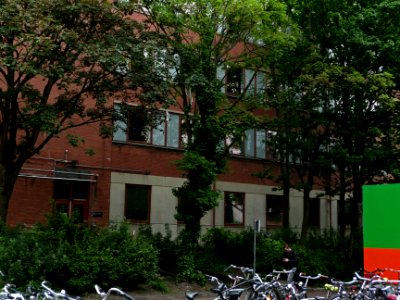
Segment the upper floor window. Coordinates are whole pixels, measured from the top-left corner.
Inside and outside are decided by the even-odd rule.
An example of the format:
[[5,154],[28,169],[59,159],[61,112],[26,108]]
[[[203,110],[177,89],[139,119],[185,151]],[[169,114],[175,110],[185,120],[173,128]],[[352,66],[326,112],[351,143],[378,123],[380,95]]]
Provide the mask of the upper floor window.
[[178,54],[171,52],[171,49],[155,47],[151,49],[147,49],[144,53],[144,58],[149,59],[156,74],[166,80],[175,80],[178,74],[180,66],[180,58]]
[[240,95],[243,89],[243,81],[244,77],[243,74],[243,70],[240,68],[228,68],[226,71],[225,80],[226,94],[232,96],[236,96]]
[[159,146],[163,146],[175,148],[181,147],[181,116],[175,113],[164,111],[153,112],[151,114],[140,106],[130,106],[126,117],[127,121],[123,121],[123,118],[114,122],[115,132],[114,130],[113,140],[124,142],[128,141],[145,143]]
[[234,97],[240,96],[242,93],[246,93],[247,96],[251,96],[264,94],[265,89],[266,85],[266,76],[264,72],[260,71],[255,71],[250,69],[246,69],[235,67],[219,67],[217,71],[217,78],[223,82],[223,87],[222,91],[229,96]]
[[238,142],[234,142],[233,137],[226,137],[226,145],[230,147],[229,150],[230,154],[239,156],[243,156],[251,158],[255,158],[264,159],[266,158],[266,130],[248,129],[250,130],[246,130],[244,136],[242,140]]
[[266,148],[265,143],[266,137],[265,130],[260,130],[250,129],[245,132],[244,147],[244,155],[248,157],[252,157],[264,159],[266,158]]
[[149,135],[149,127],[151,122],[145,109],[141,106],[132,106],[128,114],[128,125],[127,129],[128,135],[128,140],[137,141],[143,142],[148,141]]
[[224,202],[225,206],[224,211],[224,219],[225,225],[236,226],[244,226],[245,200],[244,193],[232,192],[225,192],[224,196],[225,200]]

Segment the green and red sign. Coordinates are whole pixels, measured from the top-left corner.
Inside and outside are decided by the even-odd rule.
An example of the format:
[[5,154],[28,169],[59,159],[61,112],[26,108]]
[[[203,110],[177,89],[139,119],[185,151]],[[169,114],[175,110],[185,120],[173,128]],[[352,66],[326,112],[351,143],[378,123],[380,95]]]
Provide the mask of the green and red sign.
[[[364,250],[364,269],[369,272],[378,269],[392,268],[390,269],[400,270],[400,184],[385,184],[381,185],[367,185],[363,187],[363,228]],[[390,274],[390,272],[384,275],[397,280],[397,274]]]

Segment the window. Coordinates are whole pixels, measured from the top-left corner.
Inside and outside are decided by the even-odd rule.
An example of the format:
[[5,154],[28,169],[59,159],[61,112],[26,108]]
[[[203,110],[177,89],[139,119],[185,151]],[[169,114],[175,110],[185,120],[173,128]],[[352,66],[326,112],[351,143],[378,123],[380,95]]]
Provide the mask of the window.
[[337,210],[338,216],[338,220],[340,220],[344,223],[341,224],[346,226],[351,224],[352,217],[351,210],[351,201],[347,200],[343,201],[343,203],[341,199],[341,201],[338,201],[338,212]]
[[266,143],[265,141],[266,146],[266,150],[268,159],[275,160],[279,160],[280,158],[278,146],[279,144],[279,136],[278,136],[276,131],[273,131],[270,130],[266,131]]
[[310,201],[310,206],[309,225],[312,227],[316,228],[320,228],[320,198],[311,198]]
[[253,95],[260,95],[265,93],[266,81],[266,77],[264,72],[258,71],[260,72],[256,72],[253,70],[247,69],[245,70],[245,74],[244,85],[246,90],[246,94],[250,96]]
[[228,148],[229,146],[229,153],[233,155],[243,155],[242,147],[238,146],[236,141],[235,141],[233,136],[229,136],[224,140]]
[[88,219],[88,201],[90,189],[90,182],[85,181],[64,180],[58,179],[54,180],[53,191],[53,197],[55,200],[56,210],[61,213],[65,214],[70,217],[74,218],[75,222],[82,223]]
[[89,187],[90,183],[86,181],[61,180],[54,180],[54,191],[53,193],[54,199],[79,199],[84,200],[88,199],[89,193]]
[[243,81],[243,70],[240,68],[228,68],[226,71],[226,83],[225,81],[226,87],[226,94],[232,96],[236,96],[240,95],[243,89],[242,85]]
[[283,225],[283,196],[281,195],[267,195],[266,198],[267,205],[266,206],[267,211],[266,212],[266,222],[267,228],[270,227],[282,227]]
[[125,206],[125,218],[135,223],[149,223],[150,213],[150,196],[151,188],[150,186],[132,185],[126,185]]
[[152,130],[151,139],[152,144],[156,145],[163,146],[178,148],[180,145],[180,116],[177,114],[167,112],[166,117],[157,127]]
[[143,143],[174,148],[180,148],[183,141],[181,135],[181,118],[179,114],[160,110],[156,111],[152,110],[150,111],[145,109],[140,106],[130,106],[125,114],[127,115],[127,122],[123,122],[124,116],[123,118],[124,113],[121,108],[122,105],[116,103],[116,111],[120,113],[119,120],[114,121],[114,128],[113,141],[125,142],[127,141]]
[[266,132],[267,131],[263,130],[250,129],[245,131],[244,138],[236,142],[232,136],[228,136],[225,140],[226,147],[229,147],[229,153],[233,155],[242,156],[253,158],[266,159]]
[[244,193],[230,192],[225,192],[225,210],[224,219],[225,225],[234,226],[243,226],[244,224]]
[[178,74],[179,69],[181,61],[179,55],[175,53],[172,53],[171,49],[165,48],[148,48],[144,53],[144,58],[149,60],[149,61],[153,66],[154,71],[155,70],[156,74],[165,80],[175,80]]
[[247,157],[253,157],[263,159],[267,158],[266,157],[266,148],[265,143],[266,137],[265,130],[260,130],[250,129],[245,132],[244,147],[244,155]]
[[266,83],[266,74],[261,71],[256,71],[249,69],[244,69],[236,67],[225,67],[221,66],[217,68],[217,78],[222,81],[224,87],[221,92],[225,92],[229,96],[236,97],[245,92],[247,96],[261,95],[265,93]]
[[150,120],[148,114],[142,106],[131,106],[128,115],[128,139],[134,141],[138,141],[143,142],[148,141],[148,129],[150,124]]

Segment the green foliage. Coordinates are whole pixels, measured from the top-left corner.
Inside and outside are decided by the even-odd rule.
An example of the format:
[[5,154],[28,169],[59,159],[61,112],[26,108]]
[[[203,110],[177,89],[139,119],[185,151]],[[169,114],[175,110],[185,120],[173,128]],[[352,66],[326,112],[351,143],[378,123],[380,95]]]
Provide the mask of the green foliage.
[[[283,269],[282,258],[284,243],[288,242],[297,253],[298,265],[299,271],[309,274],[316,274],[320,273],[329,276],[337,278],[348,278],[352,276],[354,271],[360,269],[362,265],[362,245],[357,245],[359,246],[351,251],[351,246],[347,237],[345,241],[339,238],[339,234],[336,231],[310,232],[305,244],[300,244],[298,234],[288,229],[275,231],[270,234],[261,233],[257,234],[257,239],[256,266],[257,272],[265,274],[269,273],[274,269]],[[240,232],[234,232],[224,228],[212,228],[202,238],[202,245],[199,256],[198,263],[198,268],[206,272],[213,272],[222,273],[225,268],[231,264],[242,266],[253,267],[253,241],[254,233],[252,229],[247,229]],[[350,251],[353,255],[349,255]]]
[[201,271],[197,268],[198,266],[196,259],[192,252],[189,252],[182,255],[181,254],[179,258],[177,261],[177,275],[176,280],[179,282],[194,282],[202,284],[206,283],[206,279]]
[[71,292],[80,293],[93,291],[93,285],[108,286],[117,285],[123,288],[131,288],[135,285],[142,283],[154,286],[160,286],[160,280],[158,274],[158,253],[152,245],[142,240],[133,238],[129,233],[128,224],[122,224],[116,229],[83,227],[75,224],[63,215],[54,215],[49,218],[48,224],[35,226],[31,229],[20,229],[11,233],[2,235],[0,241],[0,268],[6,275],[7,280],[21,287],[31,282],[39,283],[43,279],[49,280],[56,287],[63,288]]
[[144,225],[139,227],[138,234],[138,238],[146,242],[151,244],[158,251],[159,255],[159,259],[158,261],[160,270],[170,272],[176,273],[177,262],[178,252],[178,242],[172,239],[171,235],[171,231],[168,225],[165,226],[165,235],[159,232],[153,233],[150,226]]
[[[131,92],[136,92],[140,101],[148,106],[152,106],[165,100],[165,86],[163,78],[153,68],[151,56],[144,60],[144,50],[149,43],[153,45],[158,43],[157,36],[144,29],[144,25],[127,16],[133,9],[131,2],[116,6],[108,1],[86,0],[69,1],[61,0],[13,1],[7,0],[0,3],[0,80],[2,84],[0,94],[0,126],[1,146],[8,149],[0,152],[0,162],[8,162],[7,167],[3,164],[6,180],[0,179],[0,219],[5,220],[9,201],[18,173],[26,160],[38,153],[50,141],[70,129],[99,122],[99,135],[106,138],[112,134],[110,123],[113,107],[109,99],[115,99],[115,95],[124,102],[131,101]],[[81,137],[70,134],[66,138],[75,147],[84,142]]]

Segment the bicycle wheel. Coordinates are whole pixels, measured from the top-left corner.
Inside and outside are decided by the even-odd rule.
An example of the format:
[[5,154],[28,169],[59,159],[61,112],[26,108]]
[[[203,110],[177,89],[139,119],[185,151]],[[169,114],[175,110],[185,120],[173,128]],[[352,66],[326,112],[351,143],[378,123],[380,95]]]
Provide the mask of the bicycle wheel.
[[348,295],[335,295],[331,297],[330,296],[329,300],[354,300]]
[[248,297],[246,297],[246,300],[284,300],[278,292],[278,291],[273,288],[267,288],[257,292],[252,291],[252,292],[248,294]]

